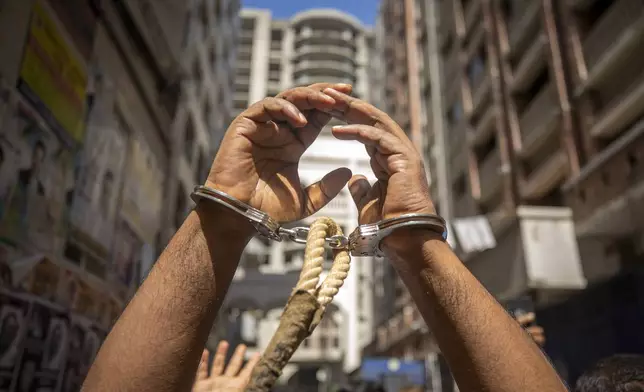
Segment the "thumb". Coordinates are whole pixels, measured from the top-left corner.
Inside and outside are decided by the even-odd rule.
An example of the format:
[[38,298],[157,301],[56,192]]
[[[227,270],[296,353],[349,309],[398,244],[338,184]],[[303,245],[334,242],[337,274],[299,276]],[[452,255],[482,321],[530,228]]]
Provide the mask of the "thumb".
[[362,175],[355,175],[350,179],[349,184],[349,190],[356,206],[359,212],[362,210],[366,201],[367,194],[368,194],[372,187],[366,177]]
[[352,173],[348,168],[339,168],[327,174],[319,181],[309,186],[305,190],[305,216],[312,215],[323,207],[335,197],[347,183],[351,177]]

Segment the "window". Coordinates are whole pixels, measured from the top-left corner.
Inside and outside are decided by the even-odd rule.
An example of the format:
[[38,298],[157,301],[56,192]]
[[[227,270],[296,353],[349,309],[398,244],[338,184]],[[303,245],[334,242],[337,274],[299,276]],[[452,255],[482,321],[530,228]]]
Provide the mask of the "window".
[[485,71],[486,57],[485,46],[481,45],[474,56],[469,63],[467,67],[467,71],[468,79],[471,85],[475,85],[480,81],[481,77]]
[[457,179],[453,187],[455,198],[460,198],[464,196],[466,192],[467,187],[466,180],[466,176],[465,174],[461,174]]
[[462,119],[463,115],[463,108],[461,103],[458,99],[450,108],[447,115],[447,119],[450,125],[455,125]]

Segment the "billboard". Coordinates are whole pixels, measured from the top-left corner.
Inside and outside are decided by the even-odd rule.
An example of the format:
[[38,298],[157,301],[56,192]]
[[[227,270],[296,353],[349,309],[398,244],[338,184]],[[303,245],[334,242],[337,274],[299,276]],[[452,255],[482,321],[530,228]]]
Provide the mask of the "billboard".
[[55,18],[53,13],[44,1],[38,0],[34,5],[21,67],[18,88],[36,108],[47,122],[67,144],[82,142],[84,134],[85,100],[87,81],[87,74],[82,58],[76,51],[73,45],[65,39],[64,30]]

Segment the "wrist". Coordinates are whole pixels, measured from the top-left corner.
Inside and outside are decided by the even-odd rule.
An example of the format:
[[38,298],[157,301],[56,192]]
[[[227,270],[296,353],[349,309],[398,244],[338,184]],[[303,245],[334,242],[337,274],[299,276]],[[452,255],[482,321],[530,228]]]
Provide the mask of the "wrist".
[[197,205],[195,209],[200,221],[205,234],[212,240],[221,240],[233,248],[240,247],[243,249],[256,232],[255,228],[251,224],[245,217],[223,206],[208,200],[201,200]]
[[381,247],[386,256],[392,260],[397,260],[408,264],[423,259],[426,246],[444,246],[449,247],[445,242],[441,234],[426,228],[404,228],[396,231],[382,240]]

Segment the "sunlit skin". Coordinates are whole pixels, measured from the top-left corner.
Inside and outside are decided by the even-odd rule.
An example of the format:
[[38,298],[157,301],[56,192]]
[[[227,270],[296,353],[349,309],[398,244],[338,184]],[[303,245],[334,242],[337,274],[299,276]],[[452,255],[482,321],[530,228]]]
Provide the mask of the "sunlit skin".
[[[434,209],[420,155],[402,129],[386,114],[365,102],[350,96],[350,86],[317,84],[285,91],[275,98],[267,98],[251,106],[231,123],[215,159],[206,184],[267,213],[280,222],[292,222],[306,217],[322,208],[347,184],[358,209],[360,223],[369,223],[410,213],[433,213]],[[84,391],[190,391],[205,343],[244,249],[254,230],[243,218],[213,203],[199,204],[182,225],[105,341],[83,387]],[[514,319],[510,317],[461,262],[437,233],[422,229],[398,230],[384,240],[383,250],[398,272],[446,358],[462,391],[566,391],[565,387],[536,344]],[[364,144],[371,158],[371,166],[378,181],[372,185],[359,173],[354,177],[347,168],[337,168],[312,186],[302,187],[297,171],[299,159],[331,118],[331,113],[350,125],[333,128],[333,134],[340,140],[356,140]]]

